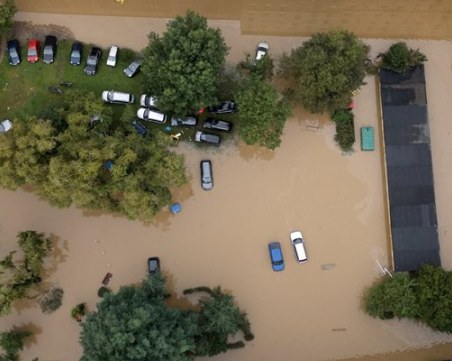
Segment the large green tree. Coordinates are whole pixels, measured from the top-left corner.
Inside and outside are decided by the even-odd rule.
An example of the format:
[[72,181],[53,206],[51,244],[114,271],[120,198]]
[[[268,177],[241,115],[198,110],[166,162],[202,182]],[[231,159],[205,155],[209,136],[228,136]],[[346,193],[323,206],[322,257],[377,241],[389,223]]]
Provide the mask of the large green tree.
[[84,350],[82,361],[89,361],[106,360],[113,361],[142,360],[183,361],[194,360],[194,356],[211,355],[226,351],[229,347],[228,339],[247,323],[246,317],[234,304],[232,296],[224,294],[220,289],[216,289],[212,294],[202,300],[196,308],[182,310],[170,307],[164,302],[166,293],[164,277],[158,274],[145,280],[138,286],[131,286],[123,287],[116,293],[108,293],[104,295],[103,299],[97,306],[97,311],[89,314],[83,324],[80,340]]
[[23,254],[23,258],[19,260],[14,259],[15,251],[11,252],[0,261],[0,315],[10,313],[12,303],[16,300],[28,296],[32,289],[41,282],[44,268],[44,261],[51,251],[51,239],[45,238],[43,234],[32,231],[23,231],[18,234],[18,244]]
[[0,347],[4,349],[4,354],[0,356],[0,361],[17,361],[19,357],[19,352],[24,348],[24,342],[26,338],[32,336],[31,332],[14,328],[12,330],[0,333]]
[[435,330],[443,332],[452,333],[452,271],[446,271],[440,267],[425,265],[414,275],[406,273],[396,273],[393,278],[386,277],[378,282],[366,292],[363,300],[365,309],[369,315],[383,319],[396,317],[401,318],[408,318],[423,322]]
[[382,55],[381,68],[391,70],[398,73],[404,73],[408,71],[414,67],[423,63],[427,61],[427,57],[417,49],[416,50],[409,48],[405,42],[398,42],[391,45],[387,52]]
[[285,54],[281,60],[281,74],[292,83],[289,93],[294,101],[301,103],[304,107],[314,113],[331,112],[337,109],[345,109],[350,101],[352,95],[352,91],[360,87],[366,74],[367,64],[367,56],[369,47],[360,40],[352,33],[345,31],[333,31],[325,33],[317,33],[312,38],[296,49],[289,55]]
[[169,151],[170,138],[157,131],[149,132],[145,138],[137,134],[130,123],[130,119],[123,120],[115,118],[110,108],[105,106],[95,94],[74,91],[67,95],[61,107],[48,114],[49,120],[29,118],[24,121],[15,120],[13,129],[9,132],[7,137],[0,137],[0,184],[11,189],[30,184],[36,192],[59,207],[76,206],[89,209],[121,213],[132,219],[147,221],[171,200],[170,187],[181,185],[186,181],[183,157]]
[[17,10],[14,0],[2,0],[4,1],[0,1],[0,37],[4,37],[4,36],[8,35],[11,30],[14,20],[14,16]]
[[228,49],[219,29],[208,28],[207,19],[189,10],[184,17],[179,16],[168,23],[167,31],[161,36],[153,32],[149,34],[149,45],[144,51],[144,61],[142,67],[142,71],[146,79],[144,83],[147,91],[158,98],[157,106],[163,111],[182,116],[206,106],[215,104],[217,100],[215,96],[220,73],[223,68]]
[[239,128],[238,133],[242,140],[247,144],[257,144],[272,149],[277,148],[281,142],[281,137],[286,119],[291,115],[291,108],[287,101],[285,101],[273,86],[261,77],[256,75],[252,75],[244,79],[235,97],[239,107]]

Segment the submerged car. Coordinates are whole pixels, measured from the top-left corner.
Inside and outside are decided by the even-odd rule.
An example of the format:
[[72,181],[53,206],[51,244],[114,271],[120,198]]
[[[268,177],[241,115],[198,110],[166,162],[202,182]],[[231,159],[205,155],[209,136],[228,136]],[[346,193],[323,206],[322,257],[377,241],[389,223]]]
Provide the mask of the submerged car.
[[175,126],[173,127],[180,126],[197,126],[198,122],[197,118],[192,116],[187,116],[185,117],[173,117],[171,120],[171,126]]
[[70,64],[74,65],[78,65],[77,66],[81,64],[81,60],[83,51],[83,46],[82,44],[78,42],[74,42],[72,45],[71,51],[70,54]]
[[232,129],[232,123],[227,121],[210,118],[205,119],[203,127],[207,129],[217,130],[219,131],[230,132]]
[[28,41],[27,60],[28,62],[33,63],[37,62],[39,60],[39,56],[40,44],[39,40],[35,39],[31,39]]
[[284,261],[280,244],[279,242],[272,242],[268,244],[268,247],[273,271],[280,271],[284,270]]
[[160,271],[160,262],[159,257],[152,257],[148,258],[148,271],[151,276],[155,274]]
[[145,136],[147,132],[147,128],[143,126],[140,122],[136,121],[133,121],[132,124],[134,127],[137,133],[142,136]]
[[57,39],[55,36],[49,35],[45,38],[42,59],[44,63],[49,64],[53,63],[55,59],[56,55],[57,43]]
[[209,107],[209,112],[215,114],[224,114],[233,113],[238,111],[236,103],[233,101],[224,101],[218,105],[213,107]]
[[124,69],[124,73],[128,78],[132,77],[138,72],[142,62],[141,60],[134,60],[128,67]]
[[14,40],[9,40],[7,43],[7,47],[9,64],[12,65],[17,65],[21,62],[20,53],[20,45],[18,40],[16,39],[12,39]]
[[269,48],[268,42],[262,41],[258,43],[256,51],[255,62],[254,60],[254,64],[255,66],[257,62],[265,57],[268,52]]
[[102,52],[101,48],[96,47],[92,47],[88,56],[85,67],[84,68],[84,73],[87,75],[95,75],[97,71],[97,69],[100,59]]
[[215,145],[219,145],[221,140],[220,136],[214,134],[206,133],[201,131],[197,131],[195,135],[195,141],[199,142],[203,142]]
[[201,185],[204,190],[211,190],[213,187],[213,177],[212,164],[210,160],[203,160],[200,162],[201,180]]

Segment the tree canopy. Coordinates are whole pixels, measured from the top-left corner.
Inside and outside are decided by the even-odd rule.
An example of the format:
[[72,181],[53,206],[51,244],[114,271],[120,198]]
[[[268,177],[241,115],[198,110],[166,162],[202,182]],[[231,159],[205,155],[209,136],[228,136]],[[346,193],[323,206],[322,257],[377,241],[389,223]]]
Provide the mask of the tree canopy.
[[14,17],[17,10],[14,0],[4,0],[0,5],[0,37],[7,36],[10,31],[12,27],[14,21]]
[[253,74],[249,77],[244,79],[235,97],[239,107],[239,126],[238,133],[241,138],[247,144],[257,144],[272,149],[277,148],[281,142],[280,138],[282,134],[286,119],[291,115],[291,108],[287,101],[284,100],[272,85],[259,76]]
[[233,335],[245,325],[249,325],[245,315],[235,305],[232,296],[222,293],[220,289],[213,290],[208,298],[203,298],[196,309],[190,310],[181,310],[169,307],[164,301],[166,292],[165,287],[165,278],[158,274],[144,280],[139,286],[129,286],[123,287],[116,293],[107,293],[103,296],[103,300],[97,305],[97,311],[88,314],[86,320],[82,325],[82,331],[80,340],[84,350],[82,361],[111,360],[109,361],[146,360],[165,361],[170,360],[178,361],[193,360],[195,356],[213,355],[225,351],[229,348],[228,337]]
[[442,332],[452,333],[452,271],[446,271],[439,267],[431,266],[426,265],[422,267],[418,273],[413,276],[407,273],[400,273],[396,274],[391,278],[384,278],[368,290],[363,299],[366,312],[371,316],[386,319],[396,317],[400,318],[404,317],[423,322],[433,329]]
[[7,137],[0,137],[0,185],[12,189],[25,185],[31,185],[35,191],[55,205],[62,207],[73,205],[88,209],[122,213],[131,219],[149,220],[164,206],[170,203],[171,197],[169,187],[181,185],[185,180],[183,157],[168,150],[170,140],[160,132],[154,132],[143,137],[136,133],[129,121],[114,119],[110,108],[106,107],[94,93],[71,92],[65,99],[61,107],[48,115],[49,121],[32,117],[22,120],[15,120],[13,129],[9,132]]
[[414,67],[423,63],[427,61],[427,57],[422,53],[418,49],[416,50],[409,48],[405,42],[397,42],[390,47],[386,53],[382,54],[381,68],[391,70],[398,73],[404,73]]
[[16,251],[12,251],[0,261],[0,315],[11,313],[11,305],[16,300],[25,297],[34,286],[40,283],[43,270],[44,259],[48,256],[51,250],[51,240],[47,238],[42,234],[34,231],[23,231],[18,234],[18,244],[23,254],[21,261],[14,258]]
[[352,91],[360,87],[366,74],[367,64],[367,56],[369,47],[357,38],[354,34],[347,31],[332,31],[325,33],[317,33],[312,38],[296,49],[289,55],[285,54],[281,60],[281,75],[292,83],[289,93],[293,100],[302,104],[305,108],[314,113],[331,112],[337,109],[346,109],[352,95]]
[[215,95],[220,73],[223,68],[228,49],[219,29],[208,28],[207,19],[189,10],[184,17],[179,16],[168,23],[167,31],[161,36],[153,32],[149,34],[149,44],[144,51],[144,61],[142,65],[142,71],[146,78],[144,83],[147,91],[158,99],[157,104],[160,110],[182,116],[206,106],[215,104],[217,100]]
[[24,345],[25,338],[32,336],[32,332],[16,329],[18,328],[13,328],[12,330],[0,333],[0,347],[4,349],[4,354],[0,356],[0,361],[17,361],[19,356],[19,352],[23,349]]

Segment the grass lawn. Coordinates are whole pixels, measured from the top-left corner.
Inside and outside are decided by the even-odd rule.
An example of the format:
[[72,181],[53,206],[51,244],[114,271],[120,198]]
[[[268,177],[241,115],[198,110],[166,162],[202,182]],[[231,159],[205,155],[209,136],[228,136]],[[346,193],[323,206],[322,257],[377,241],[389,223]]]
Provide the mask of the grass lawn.
[[[33,64],[27,62],[27,43],[21,44],[21,63],[16,66],[9,65],[6,55],[0,65],[0,120],[7,119],[24,119],[28,116],[33,115],[39,117],[46,113],[47,109],[55,106],[68,93],[76,89],[81,90],[92,91],[100,97],[103,90],[116,90],[135,94],[135,104],[126,106],[114,104],[111,105],[118,120],[122,114],[127,108],[130,114],[135,114],[139,107],[139,98],[143,92],[142,84],[144,77],[140,72],[132,78],[125,77],[123,70],[139,55],[128,49],[120,49],[116,67],[112,68],[106,65],[106,61],[109,49],[104,49],[96,75],[92,76],[85,75],[83,70],[91,45],[86,44],[84,48],[81,65],[77,66],[69,64],[69,58],[72,42],[65,40],[60,40],[57,45],[57,53],[55,62],[51,64],[46,64],[41,61]],[[174,127],[167,133],[172,134],[182,133],[181,140],[188,141],[193,141],[196,130],[204,130],[202,127],[205,117],[211,115],[201,114],[197,127]],[[139,120],[146,128],[164,130],[169,128],[171,116],[164,125]],[[54,94],[48,91],[48,86],[56,86],[63,90],[63,95]],[[217,115],[212,117],[234,122],[236,115]],[[72,83],[72,87],[68,88],[59,85],[60,81],[67,81]],[[232,135],[223,133],[207,130],[205,131],[218,134],[224,139]],[[205,144],[198,144],[202,146],[210,146]]]
[[[10,66],[6,55],[0,65],[0,119],[22,119],[29,115],[38,115],[43,113],[47,107],[52,104],[56,97],[64,97],[64,95],[56,95],[48,91],[48,86],[57,86],[65,92],[69,92],[73,89],[92,91],[101,97],[102,90],[117,90],[131,93],[135,95],[137,105],[142,91],[141,80],[143,76],[140,72],[134,78],[129,78],[124,75],[123,70],[128,64],[136,58],[137,54],[129,49],[120,50],[117,65],[113,68],[106,65],[106,61],[109,49],[104,49],[97,72],[95,76],[88,76],[83,73],[84,65],[91,45],[85,45],[81,66],[74,66],[69,63],[69,56],[72,43],[68,41],[58,41],[56,61],[52,64],[46,64],[41,61],[33,64],[27,62],[26,57],[27,49],[26,44],[21,44],[22,62],[17,66]],[[121,105],[112,105],[118,117],[126,107]],[[66,88],[59,85],[60,81],[68,81],[73,83],[72,87]]]

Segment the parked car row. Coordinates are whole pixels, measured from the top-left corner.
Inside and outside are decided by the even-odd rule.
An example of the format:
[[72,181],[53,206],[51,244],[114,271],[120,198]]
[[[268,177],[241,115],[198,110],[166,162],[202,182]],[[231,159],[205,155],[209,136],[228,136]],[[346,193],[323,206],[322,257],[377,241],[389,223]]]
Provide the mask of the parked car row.
[[[41,56],[43,63],[50,64],[55,61],[57,49],[57,38],[52,35],[48,35],[45,39],[41,55],[41,43],[38,39],[31,39],[28,41],[27,54],[27,61],[31,63],[35,63],[39,61]],[[98,47],[92,47],[89,52],[84,69],[84,73],[88,75],[95,75],[97,71],[98,66],[103,51]],[[21,63],[20,47],[20,42],[16,39],[12,39],[7,42],[8,59],[11,65],[17,65]],[[73,42],[71,49],[69,59],[70,64],[77,66],[82,63],[83,45],[79,42]],[[118,46],[112,46],[109,51],[106,64],[112,67],[116,67],[119,51]],[[124,74],[129,77],[133,77],[138,72],[141,65],[142,60],[134,60],[131,64],[124,69]]]
[[[303,263],[307,261],[307,255],[302,234],[300,231],[291,232],[290,237],[291,243],[298,263]],[[273,271],[280,271],[284,270],[285,266],[281,246],[279,242],[270,242],[268,245],[271,263]]]

